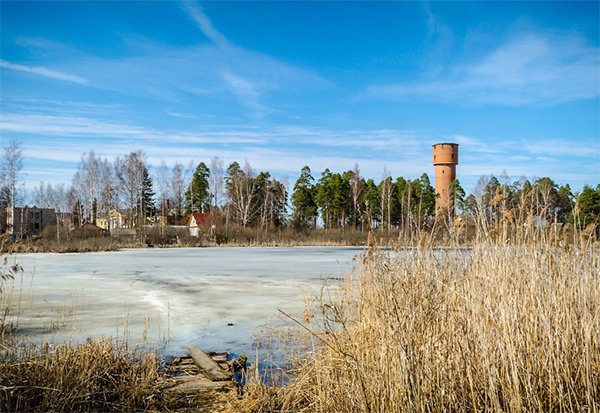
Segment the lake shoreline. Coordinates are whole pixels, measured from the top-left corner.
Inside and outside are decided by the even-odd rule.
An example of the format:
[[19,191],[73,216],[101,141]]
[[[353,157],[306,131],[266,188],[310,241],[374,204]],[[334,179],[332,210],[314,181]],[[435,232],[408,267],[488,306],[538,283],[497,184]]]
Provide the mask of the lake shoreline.
[[104,244],[86,243],[78,245],[72,245],[38,246],[33,243],[27,242],[22,243],[18,242],[7,244],[3,244],[0,250],[0,254],[25,253],[74,253],[103,252],[116,251],[124,249],[145,249],[149,248],[160,249],[199,248],[263,248],[276,247],[280,248],[297,247],[366,247],[367,243],[331,242],[230,242],[222,244],[212,242],[208,243],[194,244],[183,243],[181,244],[158,244],[126,243],[120,242]]

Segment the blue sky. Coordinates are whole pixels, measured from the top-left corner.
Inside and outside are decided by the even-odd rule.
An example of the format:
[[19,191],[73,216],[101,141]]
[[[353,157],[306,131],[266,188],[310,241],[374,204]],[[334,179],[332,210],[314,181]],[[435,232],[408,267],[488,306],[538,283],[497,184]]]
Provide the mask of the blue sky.
[[207,161],[218,155],[227,164],[235,160],[294,182],[302,166],[309,165],[316,177],[326,168],[341,172],[358,164],[364,176],[380,180],[384,167],[395,177],[415,178],[425,171],[433,178],[431,145],[438,142],[460,143],[458,177],[469,192],[481,175],[508,173],[511,180],[549,176],[576,189],[600,182],[600,101],[599,2],[515,2],[201,2],[149,1],[53,2],[1,1],[0,127],[2,147],[12,138],[23,142],[27,186],[31,188],[40,181],[69,183],[82,154],[91,150],[109,160],[141,148],[152,165]]

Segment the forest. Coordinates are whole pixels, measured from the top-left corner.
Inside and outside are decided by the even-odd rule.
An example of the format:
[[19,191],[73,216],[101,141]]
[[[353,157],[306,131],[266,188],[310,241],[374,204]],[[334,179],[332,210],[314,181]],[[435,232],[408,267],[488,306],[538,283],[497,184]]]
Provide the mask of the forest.
[[[20,177],[24,157],[19,142],[12,141],[4,149],[2,160],[0,206],[7,207],[29,205],[54,208],[59,216],[67,217],[73,228],[85,222],[95,223],[115,210],[123,211],[131,217],[131,227],[147,228],[159,223],[174,225],[186,225],[190,214],[196,212],[210,212],[218,215],[223,226],[268,231],[285,229],[293,231],[330,230],[376,230],[389,233],[394,230],[419,232],[434,225],[436,216],[436,193],[428,174],[424,173],[417,179],[393,178],[385,168],[380,182],[361,176],[358,163],[348,171],[336,172],[326,169],[318,174],[318,180],[308,165],[303,167],[297,180],[291,185],[286,179],[278,180],[267,171],[256,172],[247,161],[243,166],[234,161],[226,167],[223,161],[216,156],[207,162],[191,163],[187,167],[178,162],[170,168],[163,162],[158,167],[150,168],[143,151],[139,150],[116,158],[113,163],[90,151],[82,156],[70,184],[41,183],[30,191],[26,191]],[[600,183],[596,187],[586,186],[579,192],[573,192],[569,184],[558,185],[548,176],[531,181],[524,177],[511,183],[507,176],[492,176],[482,176],[470,195],[465,192],[458,179],[452,182],[450,189],[450,208],[444,214],[454,226],[483,216],[489,229],[503,222],[526,222],[528,218],[532,225],[578,223],[582,228],[597,222],[600,215]]]

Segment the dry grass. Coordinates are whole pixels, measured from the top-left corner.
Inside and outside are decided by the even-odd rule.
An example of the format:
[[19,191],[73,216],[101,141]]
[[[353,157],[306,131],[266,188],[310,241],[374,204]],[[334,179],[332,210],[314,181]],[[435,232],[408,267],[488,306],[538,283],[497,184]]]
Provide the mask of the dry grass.
[[163,382],[159,380],[161,359],[156,352],[142,348],[130,348],[111,339],[102,339],[68,344],[47,344],[43,346],[6,344],[0,346],[0,411],[12,412],[85,411],[178,411],[211,412],[219,410],[233,396],[214,392],[204,392],[196,394],[177,394],[162,391]]
[[0,355],[0,410],[5,411],[122,411],[145,410],[153,407],[157,384],[159,358],[156,354],[137,349],[131,350],[110,340],[89,340],[83,343],[58,345],[45,345],[41,347],[16,345],[5,348]]
[[441,250],[426,246],[411,250],[401,249],[385,252],[373,248],[365,255],[358,277],[349,277],[334,302],[320,304],[320,314],[304,327],[313,331],[313,350],[299,362],[298,368],[290,372],[291,382],[279,388],[256,384],[246,392],[246,411],[334,412],[453,411],[596,411],[600,408],[600,253],[592,248],[551,248],[549,242],[530,242],[526,245],[501,247],[485,241],[469,250],[451,249]]
[[451,247],[440,250],[437,229],[415,235],[417,248],[394,247],[383,251],[375,246],[375,236],[368,241],[370,247],[356,273],[349,274],[343,287],[331,293],[335,296],[310,305],[302,320],[295,320],[309,335],[287,332],[271,342],[284,342],[291,357],[287,383],[266,384],[256,370],[251,367],[243,393],[198,399],[161,398],[156,384],[159,359],[152,354],[131,350],[106,340],[66,346],[8,347],[10,351],[0,351],[0,410],[143,410],[186,409],[239,412],[387,412],[424,411],[600,411],[600,257],[592,228],[555,231],[518,225],[478,230],[471,249],[459,248],[460,234],[443,242]]

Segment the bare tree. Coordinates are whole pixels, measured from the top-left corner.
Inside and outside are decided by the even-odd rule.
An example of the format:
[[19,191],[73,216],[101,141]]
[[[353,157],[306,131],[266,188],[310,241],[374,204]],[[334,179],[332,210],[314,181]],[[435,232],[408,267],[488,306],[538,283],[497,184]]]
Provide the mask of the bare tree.
[[4,147],[4,151],[1,163],[0,172],[0,176],[2,183],[2,193],[3,203],[10,208],[10,212],[9,231],[14,231],[14,209],[19,197],[18,188],[20,181],[20,175],[23,165],[23,156],[21,148],[21,143],[15,140],[11,140],[8,145]]
[[[98,214],[105,219],[109,217],[111,210],[118,208],[118,198],[115,171],[113,165],[105,159],[100,165],[99,181],[100,197],[99,205],[98,206],[99,210]],[[108,220],[109,224],[109,231],[110,229],[110,220]]]
[[224,175],[224,162],[217,157],[211,159],[209,170],[210,170],[209,183],[209,191],[211,196],[213,200],[213,205],[215,210],[219,209],[223,201]]
[[182,164],[178,163],[173,166],[170,182],[172,199],[176,214],[179,218],[183,215],[183,211],[185,199],[185,195],[187,179],[187,174]]
[[78,169],[73,178],[73,186],[78,193],[83,207],[83,217],[93,223],[95,223],[97,216],[97,204],[100,193],[100,182],[102,162],[101,158],[96,156],[93,150],[90,150],[89,154],[84,154],[81,159],[78,165]]
[[383,174],[383,178],[380,185],[380,208],[382,220],[384,220],[388,230],[388,235],[391,230],[391,214],[393,198],[393,183],[389,172],[386,167],[384,167]]
[[155,173],[154,182],[156,183],[156,187],[158,191],[158,198],[160,213],[164,220],[168,213],[168,209],[167,207],[168,201],[171,197],[170,184],[170,172],[168,167],[163,159],[160,166]]
[[139,218],[141,211],[141,198],[142,186],[145,164],[145,155],[140,149],[122,158],[117,158],[115,162],[115,169],[116,175],[119,185],[119,189],[126,205],[128,206],[129,215],[132,223],[134,218]]
[[248,225],[258,212],[259,208],[256,204],[255,199],[257,186],[257,182],[252,169],[246,160],[243,171],[236,162],[231,165],[228,170],[227,187],[227,193],[234,217],[244,228]]
[[33,204],[37,206],[42,207],[46,206],[46,204],[49,204],[49,198],[51,195],[52,187],[50,183],[46,184],[42,181],[41,181],[39,186],[34,187],[32,197]]
[[[190,213],[196,212],[195,208],[202,207],[199,205],[195,205],[195,189],[193,183],[193,177],[196,167],[193,159],[191,159],[185,172],[185,177],[191,177],[191,181],[188,187],[190,192],[189,197],[189,203],[186,210],[189,209]],[[185,192],[184,195],[185,197]]]
[[363,226],[362,221],[361,201],[363,194],[363,182],[360,176],[360,171],[357,162],[354,167],[353,172],[350,179],[350,189],[352,205],[353,213],[353,224],[355,229],[359,223],[361,227],[361,230]]
[[54,186],[47,184],[45,191],[45,198],[44,205],[55,209],[56,221],[56,231],[57,243],[60,243],[60,233],[63,222],[63,213],[68,209],[68,199],[67,192],[64,184],[57,184]]

